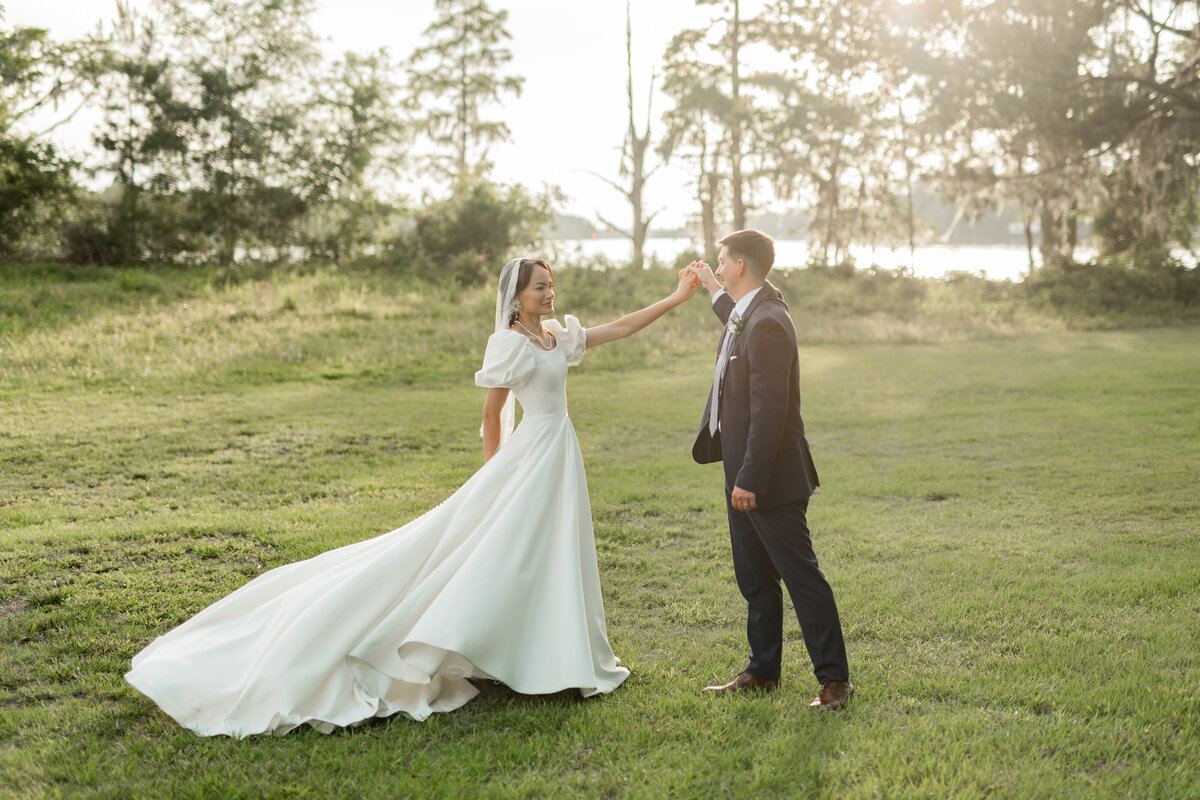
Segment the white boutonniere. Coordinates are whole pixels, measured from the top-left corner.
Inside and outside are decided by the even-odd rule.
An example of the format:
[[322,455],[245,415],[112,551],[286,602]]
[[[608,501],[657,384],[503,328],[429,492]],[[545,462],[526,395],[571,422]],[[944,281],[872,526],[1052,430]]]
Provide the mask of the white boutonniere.
[[745,320],[743,317],[739,317],[732,322],[731,329],[734,336],[740,335],[745,325]]

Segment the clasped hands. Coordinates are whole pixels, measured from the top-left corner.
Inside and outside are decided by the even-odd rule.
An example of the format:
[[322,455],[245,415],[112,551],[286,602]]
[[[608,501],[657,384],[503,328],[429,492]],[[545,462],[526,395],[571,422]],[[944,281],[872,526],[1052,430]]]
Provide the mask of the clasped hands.
[[723,289],[709,265],[702,261],[693,261],[687,266],[678,271],[678,275],[680,282],[676,291],[687,299],[691,297],[697,287],[702,285],[711,295]]
[[693,261],[680,272],[681,279],[685,273],[690,273],[693,279],[693,286],[702,285],[710,294],[714,294],[722,289],[722,287],[708,264],[702,261]]

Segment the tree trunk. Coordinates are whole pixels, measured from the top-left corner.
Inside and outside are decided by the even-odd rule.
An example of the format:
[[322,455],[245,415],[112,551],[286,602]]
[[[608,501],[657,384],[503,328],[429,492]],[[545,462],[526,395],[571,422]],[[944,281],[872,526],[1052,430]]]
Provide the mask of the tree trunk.
[[633,232],[633,256],[631,264],[632,268],[637,269],[641,269],[645,267],[644,250],[644,245],[647,234],[648,227],[643,220],[638,220],[635,224]]
[[1055,204],[1052,199],[1042,198],[1041,205],[1041,249],[1043,265],[1047,265],[1056,259],[1061,251],[1060,215],[1056,211]]
[[707,183],[707,194],[702,197],[702,217],[705,257],[707,262],[711,265],[716,264],[719,252],[716,243],[715,199],[719,190],[719,177],[714,170],[707,173],[703,178]]
[[463,42],[464,52],[460,58],[460,80],[458,117],[460,134],[457,171],[458,180],[461,184],[465,179],[467,172],[467,133],[468,129],[467,116],[468,73],[465,50],[467,37],[463,36]]
[[224,200],[222,212],[224,216],[223,233],[223,239],[220,254],[220,263],[224,266],[232,265],[236,252],[237,228],[235,218],[237,201],[233,175],[235,166],[233,123],[229,120],[229,137],[227,145],[226,162],[227,175],[225,183]]
[[731,53],[731,88],[732,114],[730,128],[731,160],[731,182],[733,225],[736,230],[745,229],[745,208],[743,196],[743,181],[741,159],[741,113],[739,63],[740,35],[740,15],[739,0],[733,0],[733,11]]
[[[838,177],[840,173],[840,147],[835,145],[832,161],[830,165],[830,176],[827,184],[827,214],[826,229],[827,251],[829,243],[834,246],[835,259],[840,263],[841,243],[837,225],[840,208],[840,197]],[[826,257],[828,264],[828,255]]]
[[1035,267],[1034,254],[1034,240],[1032,228],[1032,218],[1022,202],[1022,219],[1027,249],[1027,256],[1029,269],[1031,273]]
[[[636,128],[633,98],[632,65],[632,30],[630,10],[631,3],[627,0],[627,83],[628,129],[627,138],[630,162],[630,188],[628,196],[633,211],[632,238],[633,251],[632,258],[632,267],[636,269],[644,268],[644,246],[648,229],[648,221],[645,217],[643,195],[645,180],[645,156],[650,144],[650,116],[648,112],[645,135],[639,136]],[[653,92],[653,76],[649,92]]]
[[905,172],[905,185],[907,213],[906,223],[910,257],[909,270],[915,270],[915,210],[912,163],[907,144],[908,130],[907,123],[903,111],[903,97],[898,106],[901,131],[901,141],[903,160]]
[[830,249],[833,244],[832,220],[833,196],[832,182],[824,179],[818,179],[818,196],[821,203],[826,210],[820,240],[822,252],[821,256],[822,262],[825,266],[831,266]]
[[645,155],[649,145],[649,122],[647,122],[647,131],[643,137],[638,137],[633,125],[634,121],[631,103],[630,114],[631,159],[632,163],[630,198],[633,215],[633,268],[641,269],[644,265],[644,246],[648,233],[648,221],[645,216],[643,194],[645,182]]
[[1066,244],[1065,255],[1069,258],[1073,260],[1078,238],[1078,220],[1077,216],[1078,204],[1078,200],[1073,198],[1071,203],[1066,222],[1067,227],[1066,234]]
[[[631,266],[635,269],[642,269],[644,265],[644,246],[647,235],[648,225],[643,213],[643,191],[644,181],[643,166],[645,146],[648,142],[634,138],[632,145],[632,155],[633,167],[631,181],[630,199],[633,215],[632,238],[632,245],[633,249]],[[632,108],[631,111],[631,134],[633,133],[632,126]]]
[[[1026,189],[1022,186],[1020,194],[1020,200],[1022,222],[1026,244],[1028,265],[1030,274],[1035,270],[1034,252],[1034,241],[1032,227],[1033,216],[1031,206],[1026,197]],[[1018,153],[1015,157],[1015,173],[1022,178],[1024,174],[1023,161]]]
[[231,223],[227,220],[225,225],[222,239],[222,243],[219,254],[219,264],[223,266],[228,266],[233,263],[234,257],[236,252],[235,239],[236,234]]

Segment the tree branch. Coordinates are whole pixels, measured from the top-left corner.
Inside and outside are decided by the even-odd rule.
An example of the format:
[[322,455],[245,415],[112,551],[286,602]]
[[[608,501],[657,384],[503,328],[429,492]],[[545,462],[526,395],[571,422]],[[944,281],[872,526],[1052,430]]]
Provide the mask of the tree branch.
[[632,241],[633,238],[632,233],[627,232],[605,218],[597,212],[596,213],[597,219],[606,225],[611,229],[619,233]]
[[[1195,30],[1186,30],[1174,27],[1170,25],[1165,21],[1160,22],[1153,17],[1152,10],[1143,9],[1140,5],[1132,0],[1127,0],[1125,4],[1134,14],[1142,18],[1152,26],[1160,31],[1165,31],[1184,38],[1195,40],[1198,38]],[[1174,8],[1168,18],[1174,14]]]
[[1200,114],[1200,97],[1163,83],[1129,73],[1114,73],[1108,75],[1091,77],[1087,80],[1099,80],[1107,82],[1132,83],[1175,100],[1183,107]]
[[590,170],[583,170],[584,174],[589,174],[600,179],[611,186],[632,202],[632,192],[606,177],[600,174]]
[[89,102],[96,93],[95,90],[84,95],[77,106],[66,116],[55,122],[36,134],[35,137],[40,138],[48,134],[63,125],[71,121]]

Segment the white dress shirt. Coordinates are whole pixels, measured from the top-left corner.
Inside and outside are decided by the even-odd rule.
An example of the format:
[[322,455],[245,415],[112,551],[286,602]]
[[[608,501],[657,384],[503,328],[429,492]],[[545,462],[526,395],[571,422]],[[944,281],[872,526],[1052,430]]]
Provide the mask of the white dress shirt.
[[[762,287],[758,286],[737,301],[729,317],[715,368],[711,392],[712,398],[710,409],[709,430],[711,435],[715,435],[719,427],[719,405],[720,385],[722,381],[732,343],[731,327],[733,322],[742,317],[753,299]],[[726,293],[723,289],[713,295],[712,299],[714,304],[717,298]]]
[[[753,299],[763,287],[759,286],[749,292],[735,303],[734,311],[741,317],[745,315],[745,313]],[[717,299],[721,296],[728,293],[723,289],[721,289],[712,296],[712,301],[714,305]]]

